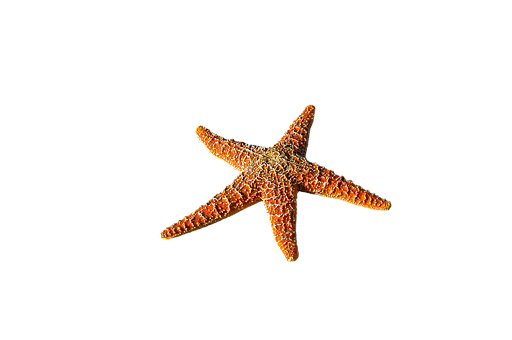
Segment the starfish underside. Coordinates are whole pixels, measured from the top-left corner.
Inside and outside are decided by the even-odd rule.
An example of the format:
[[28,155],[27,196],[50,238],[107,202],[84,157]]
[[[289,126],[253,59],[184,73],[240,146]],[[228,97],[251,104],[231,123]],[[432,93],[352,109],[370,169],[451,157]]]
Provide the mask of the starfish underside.
[[167,239],[176,237],[210,225],[234,214],[258,202],[263,201],[270,218],[275,240],[288,261],[295,261],[298,257],[296,234],[297,195],[299,191],[335,198],[375,210],[388,210],[391,206],[390,202],[368,191],[330,170],[309,161],[305,158],[310,130],[314,117],[315,107],[310,104],[292,124],[280,141],[270,148],[261,147],[223,138],[200,126],[196,130],[198,136],[212,154],[222,159],[241,172],[233,182],[204,205],[200,206],[196,211],[167,228],[161,233],[161,237]]

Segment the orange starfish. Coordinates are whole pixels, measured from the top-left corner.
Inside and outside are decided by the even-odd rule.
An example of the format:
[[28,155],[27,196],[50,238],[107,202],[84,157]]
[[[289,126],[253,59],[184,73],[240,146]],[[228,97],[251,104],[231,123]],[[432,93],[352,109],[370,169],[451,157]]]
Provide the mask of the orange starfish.
[[310,162],[305,158],[310,129],[314,118],[315,107],[310,104],[292,124],[280,141],[270,148],[261,147],[223,138],[200,126],[196,130],[198,136],[212,154],[222,159],[241,172],[233,182],[204,205],[200,206],[196,211],[161,232],[161,238],[168,239],[182,235],[210,225],[234,214],[262,200],[270,217],[275,240],[288,261],[295,261],[298,257],[298,250],[296,238],[297,195],[299,191],[335,198],[375,210],[389,210],[392,203],[368,191],[330,170]]

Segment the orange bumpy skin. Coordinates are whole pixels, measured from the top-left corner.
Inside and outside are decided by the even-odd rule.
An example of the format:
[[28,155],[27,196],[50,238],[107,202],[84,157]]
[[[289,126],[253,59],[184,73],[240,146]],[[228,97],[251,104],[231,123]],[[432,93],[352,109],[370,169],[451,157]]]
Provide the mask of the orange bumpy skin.
[[191,214],[167,228],[161,233],[161,237],[166,239],[176,237],[215,223],[263,200],[270,219],[275,240],[288,261],[295,261],[298,257],[298,250],[296,236],[297,192],[301,191],[339,199],[375,210],[389,210],[391,206],[390,202],[368,191],[330,170],[308,161],[305,157],[307,149],[310,129],[314,120],[315,107],[310,104],[292,124],[281,140],[272,147],[266,148],[223,138],[200,126],[196,131],[199,138],[207,147],[211,153],[222,159],[241,172],[234,182]]

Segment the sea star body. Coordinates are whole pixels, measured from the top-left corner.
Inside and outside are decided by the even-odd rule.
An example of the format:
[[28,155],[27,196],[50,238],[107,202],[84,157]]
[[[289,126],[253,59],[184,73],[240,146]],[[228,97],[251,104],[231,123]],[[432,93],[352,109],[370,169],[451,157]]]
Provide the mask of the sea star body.
[[314,119],[315,107],[310,104],[292,124],[286,133],[274,146],[267,148],[225,139],[200,126],[196,130],[198,137],[214,155],[222,159],[241,172],[233,182],[204,205],[200,206],[196,211],[167,228],[161,233],[161,237],[166,239],[176,237],[210,225],[234,214],[258,202],[263,201],[270,218],[275,240],[288,261],[295,261],[298,257],[296,234],[297,195],[299,191],[335,198],[375,210],[388,210],[391,206],[390,202],[368,191],[330,170],[309,161],[305,158],[310,130]]

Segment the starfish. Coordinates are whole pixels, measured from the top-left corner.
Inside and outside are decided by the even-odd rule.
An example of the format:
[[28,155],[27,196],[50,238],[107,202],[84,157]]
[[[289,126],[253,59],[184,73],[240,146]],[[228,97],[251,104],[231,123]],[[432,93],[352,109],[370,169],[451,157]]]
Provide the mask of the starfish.
[[196,133],[212,154],[225,161],[241,172],[230,185],[192,213],[164,230],[160,238],[169,239],[197,230],[217,222],[263,200],[263,202],[269,215],[275,240],[288,261],[295,261],[298,257],[298,251],[296,235],[297,195],[299,191],[340,199],[357,205],[376,210],[389,210],[391,206],[390,202],[368,191],[339,175],[315,163],[310,162],[305,158],[310,130],[314,119],[315,107],[310,104],[293,123],[281,139],[273,146],[268,148],[248,144],[219,136],[202,126],[196,128]]

